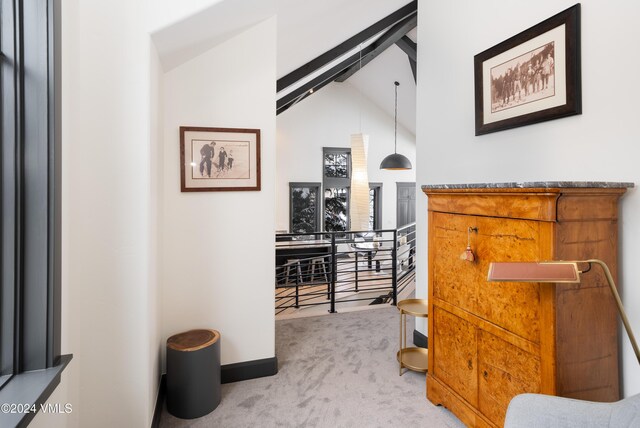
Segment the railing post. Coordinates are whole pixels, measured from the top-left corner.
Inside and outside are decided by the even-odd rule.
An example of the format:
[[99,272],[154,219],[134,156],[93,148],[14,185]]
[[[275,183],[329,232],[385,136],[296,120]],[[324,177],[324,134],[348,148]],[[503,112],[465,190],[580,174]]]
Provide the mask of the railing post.
[[296,291],[295,294],[295,308],[299,308],[299,277],[297,267],[296,267],[295,286]]
[[335,306],[335,298],[337,275],[337,267],[336,250],[335,233],[331,233],[331,257],[332,267],[331,278],[331,282],[330,286],[331,290],[330,294],[331,298],[330,304],[330,308],[329,313],[336,313]]
[[393,234],[392,259],[392,289],[393,305],[396,306],[397,304],[397,230],[393,230]]
[[358,277],[359,273],[358,266],[359,262],[358,257],[358,253],[359,252],[355,251],[355,292],[358,292]]

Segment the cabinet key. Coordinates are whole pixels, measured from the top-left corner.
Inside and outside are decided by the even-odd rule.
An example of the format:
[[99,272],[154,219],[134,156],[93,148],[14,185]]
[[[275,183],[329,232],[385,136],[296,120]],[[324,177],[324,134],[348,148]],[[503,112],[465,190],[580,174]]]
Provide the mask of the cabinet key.
[[468,367],[471,371],[473,368],[472,360],[468,360]]

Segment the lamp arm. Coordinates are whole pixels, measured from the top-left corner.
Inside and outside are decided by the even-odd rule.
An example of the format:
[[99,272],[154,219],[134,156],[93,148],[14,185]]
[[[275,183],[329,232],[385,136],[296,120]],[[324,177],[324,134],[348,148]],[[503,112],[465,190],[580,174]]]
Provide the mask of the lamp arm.
[[640,364],[640,351],[634,335],[625,312],[613,278],[607,265],[602,260],[596,259],[584,260],[585,263],[590,263],[598,264],[603,270],[607,279],[608,284],[616,302],[617,308],[629,338],[639,364]]

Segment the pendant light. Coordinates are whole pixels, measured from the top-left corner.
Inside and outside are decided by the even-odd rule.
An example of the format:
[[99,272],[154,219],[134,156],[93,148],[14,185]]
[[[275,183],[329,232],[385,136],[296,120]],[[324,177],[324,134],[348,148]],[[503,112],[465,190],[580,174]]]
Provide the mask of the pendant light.
[[397,153],[397,104],[398,90],[399,82],[395,81],[395,107],[394,130],[394,153],[389,155],[383,159],[380,165],[380,169],[395,170],[408,170],[412,169],[412,165],[410,161],[406,156]]

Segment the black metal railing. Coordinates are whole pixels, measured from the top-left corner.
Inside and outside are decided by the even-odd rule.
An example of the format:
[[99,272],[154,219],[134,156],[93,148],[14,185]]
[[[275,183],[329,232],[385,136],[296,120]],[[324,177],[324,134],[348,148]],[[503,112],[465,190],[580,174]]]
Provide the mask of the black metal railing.
[[415,222],[401,228],[370,231],[351,231],[276,234],[275,306],[277,314],[291,308],[325,305],[329,305],[329,312],[336,312],[336,305],[350,302],[367,301],[371,304],[390,303],[397,304],[398,295],[415,277]]

